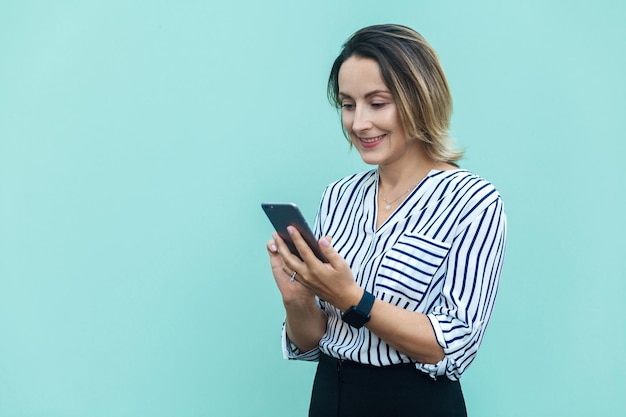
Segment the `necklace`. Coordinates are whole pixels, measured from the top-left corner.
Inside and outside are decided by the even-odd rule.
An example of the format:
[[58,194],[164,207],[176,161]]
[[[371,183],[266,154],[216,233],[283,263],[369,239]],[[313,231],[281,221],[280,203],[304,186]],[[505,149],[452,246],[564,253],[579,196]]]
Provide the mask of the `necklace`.
[[386,211],[387,211],[391,210],[392,206],[392,204],[398,200],[406,194],[410,192],[414,187],[411,187],[409,188],[396,198],[390,202],[386,200],[384,196],[381,195],[382,200],[388,204],[384,207]]
[[[396,198],[390,202],[381,194],[380,196],[385,203],[388,204],[383,208],[387,211],[390,211],[392,207],[392,204],[411,191],[416,187],[417,187],[417,183],[415,186],[409,188],[401,194]],[[436,160],[435,162],[428,172],[429,172],[433,169],[434,169],[437,164]]]
[[[404,192],[394,199],[390,201],[386,201],[388,200],[381,194],[380,196],[387,205],[385,207],[385,211],[387,211],[391,210],[391,205],[397,201],[403,196],[407,193],[411,192],[419,183],[419,182],[412,187],[410,187]],[[433,165],[428,171],[425,175],[428,175],[428,172],[432,171],[437,165],[437,160]],[[422,182],[422,180],[419,181]]]

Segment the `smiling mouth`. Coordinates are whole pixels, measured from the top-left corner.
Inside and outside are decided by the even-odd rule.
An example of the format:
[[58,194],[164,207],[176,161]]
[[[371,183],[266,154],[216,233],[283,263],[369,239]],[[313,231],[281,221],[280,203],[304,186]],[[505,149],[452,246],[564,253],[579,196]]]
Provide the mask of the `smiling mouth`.
[[381,135],[379,136],[378,136],[370,138],[359,137],[359,140],[365,143],[374,143],[383,139],[385,135]]

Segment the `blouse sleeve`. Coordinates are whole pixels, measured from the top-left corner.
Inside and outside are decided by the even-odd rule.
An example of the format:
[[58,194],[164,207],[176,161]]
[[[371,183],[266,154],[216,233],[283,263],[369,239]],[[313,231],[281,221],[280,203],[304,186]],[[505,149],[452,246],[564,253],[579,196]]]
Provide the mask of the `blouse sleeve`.
[[283,358],[291,360],[314,361],[319,361],[320,351],[319,346],[307,352],[303,352],[299,351],[295,345],[290,341],[286,333],[285,327],[283,324],[282,337]]
[[505,246],[506,232],[506,220],[501,199],[499,197],[467,224],[455,238],[445,263],[446,275],[443,289],[435,306],[427,315],[431,323],[438,342],[443,347],[445,358],[437,364],[418,364],[418,368],[434,377],[444,375],[453,380],[457,380],[475,357],[481,342],[493,308],[500,276]]

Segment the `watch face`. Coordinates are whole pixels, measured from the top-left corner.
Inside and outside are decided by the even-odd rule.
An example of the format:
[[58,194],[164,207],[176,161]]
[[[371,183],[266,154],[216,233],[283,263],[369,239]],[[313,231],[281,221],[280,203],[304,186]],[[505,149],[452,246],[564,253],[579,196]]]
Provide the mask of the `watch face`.
[[353,327],[358,328],[364,327],[362,326],[369,321],[370,317],[370,312],[374,303],[375,299],[374,295],[366,291],[365,290],[363,296],[357,306],[353,306],[345,312],[342,316],[342,320]]
[[361,312],[355,307],[351,307],[350,309],[345,312],[342,316],[342,320],[351,326],[356,328],[360,328],[369,321],[369,315],[365,315]]

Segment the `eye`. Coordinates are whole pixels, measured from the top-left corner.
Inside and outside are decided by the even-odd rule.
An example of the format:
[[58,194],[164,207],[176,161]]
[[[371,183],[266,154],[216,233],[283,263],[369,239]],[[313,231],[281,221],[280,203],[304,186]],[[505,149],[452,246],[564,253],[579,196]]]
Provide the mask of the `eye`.
[[374,102],[370,104],[373,108],[378,109],[382,108],[388,104],[385,102]]
[[342,103],[341,105],[342,109],[347,110],[352,110],[354,107],[355,106],[351,103]]

